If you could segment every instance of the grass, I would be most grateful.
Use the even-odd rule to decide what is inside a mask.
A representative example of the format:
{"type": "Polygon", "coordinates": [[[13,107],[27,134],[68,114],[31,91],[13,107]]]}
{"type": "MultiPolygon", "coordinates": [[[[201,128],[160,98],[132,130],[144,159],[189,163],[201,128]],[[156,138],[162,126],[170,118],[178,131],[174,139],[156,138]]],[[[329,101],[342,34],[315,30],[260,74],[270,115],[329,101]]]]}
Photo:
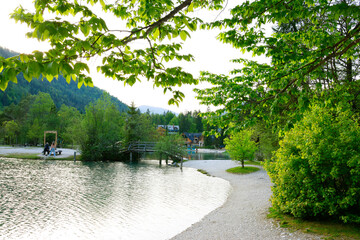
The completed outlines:
{"type": "MultiPolygon", "coordinates": [[[[44,156],[39,156],[39,155],[35,153],[36,154],[22,153],[13,153],[11,154],[4,154],[0,155],[0,157],[12,158],[21,159],[39,160],[43,160],[44,158],[44,156]]],[[[56,156],[58,157],[51,157],[49,156],[45,158],[48,160],[74,160],[74,157],[72,156],[66,157],[62,157],[56,156]]],[[[76,160],[79,160],[79,155],[77,155],[76,158],[76,160]]]]}
{"type": "Polygon", "coordinates": [[[248,160],[244,161],[244,164],[252,165],[256,165],[260,166],[261,164],[261,162],[257,161],[253,161],[248,160]]]}
{"type": "Polygon", "coordinates": [[[279,222],[280,226],[285,228],[289,228],[291,230],[298,230],[302,231],[306,233],[311,233],[318,234],[324,236],[324,239],[331,240],[343,239],[350,240],[360,239],[360,226],[356,224],[345,224],[341,222],[320,220],[316,221],[305,220],[293,217],[290,215],[281,213],[271,207],[269,210],[268,218],[272,218],[279,222]]]}
{"type": "Polygon", "coordinates": [[[247,174],[258,171],[259,169],[260,171],[260,169],[256,167],[246,166],[244,168],[240,166],[232,168],[225,170],[230,173],[241,174],[247,174]]]}
{"type": "Polygon", "coordinates": [[[211,176],[208,172],[202,169],[197,169],[197,171],[208,176],[211,176]]]}

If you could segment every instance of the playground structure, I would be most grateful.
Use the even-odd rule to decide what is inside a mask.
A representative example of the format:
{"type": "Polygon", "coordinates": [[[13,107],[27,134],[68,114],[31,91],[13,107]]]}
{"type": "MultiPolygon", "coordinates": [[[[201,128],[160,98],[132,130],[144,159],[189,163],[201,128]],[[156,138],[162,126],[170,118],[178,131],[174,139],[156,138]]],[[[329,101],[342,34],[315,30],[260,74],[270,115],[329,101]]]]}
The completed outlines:
{"type": "Polygon", "coordinates": [[[44,147],[46,143],[46,134],[51,133],[51,134],[55,134],[55,146],[57,146],[57,131],[44,131],[44,147]]]}

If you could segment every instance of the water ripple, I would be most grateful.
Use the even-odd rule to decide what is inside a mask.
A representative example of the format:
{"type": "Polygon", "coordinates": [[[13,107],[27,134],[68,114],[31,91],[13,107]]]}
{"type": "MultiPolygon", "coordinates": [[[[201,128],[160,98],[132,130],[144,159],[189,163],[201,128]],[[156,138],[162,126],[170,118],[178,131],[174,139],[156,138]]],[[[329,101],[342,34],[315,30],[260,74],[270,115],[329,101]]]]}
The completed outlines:
{"type": "Polygon", "coordinates": [[[0,182],[1,186],[0,199],[0,239],[52,239],[133,239],[167,239],[182,231],[224,202],[231,186],[224,180],[203,175],[192,169],[186,169],[182,172],[177,168],[165,166],[160,167],[151,161],[136,165],[129,165],[121,163],[79,163],[52,161],[24,161],[1,159],[0,164],[0,182]]]}

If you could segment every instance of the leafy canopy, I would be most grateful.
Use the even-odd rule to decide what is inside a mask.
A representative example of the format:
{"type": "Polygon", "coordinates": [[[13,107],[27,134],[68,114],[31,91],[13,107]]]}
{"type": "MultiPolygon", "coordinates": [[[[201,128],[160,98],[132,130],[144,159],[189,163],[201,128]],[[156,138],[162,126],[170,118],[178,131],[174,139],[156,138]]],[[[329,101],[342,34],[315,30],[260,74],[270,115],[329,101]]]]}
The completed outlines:
{"type": "Polygon", "coordinates": [[[180,66],[167,67],[162,63],[174,60],[181,61],[192,61],[194,57],[190,54],[181,54],[181,41],[185,41],[191,31],[195,31],[202,21],[198,18],[189,16],[194,10],[202,8],[215,9],[221,8],[222,0],[205,1],[201,0],[160,0],[156,1],[144,0],[124,0],[120,1],[88,0],[84,1],[72,0],[43,0],[34,2],[35,12],[30,12],[19,6],[11,16],[15,20],[28,25],[32,30],[26,36],[50,43],[51,49],[45,52],[35,51],[31,54],[22,54],[7,59],[0,57],[0,85],[0,89],[5,90],[9,81],[17,82],[16,76],[22,71],[26,80],[30,81],[34,78],[45,78],[50,81],[62,74],[68,82],[77,79],[79,87],[83,85],[92,85],[88,60],[98,56],[102,57],[102,63],[96,68],[104,75],[131,85],[143,77],[154,82],[154,86],[163,88],[164,92],[173,91],[173,98],[169,99],[170,104],[177,103],[184,98],[184,94],[172,88],[184,84],[196,84],[197,80],[190,74],[183,71],[180,66]],[[103,16],[114,17],[117,23],[115,27],[111,26],[103,16]]]}
{"type": "Polygon", "coordinates": [[[255,151],[256,152],[257,148],[257,144],[252,140],[253,130],[246,129],[248,130],[243,130],[232,134],[230,138],[226,138],[224,141],[226,145],[226,147],[225,147],[229,154],[232,159],[236,160],[241,161],[242,165],[243,168],[244,166],[244,161],[247,160],[253,160],[254,156],[255,151]]]}
{"type": "Polygon", "coordinates": [[[209,72],[202,73],[202,80],[212,83],[213,87],[197,91],[202,104],[218,106],[218,111],[208,114],[216,123],[225,126],[233,121],[251,123],[259,119],[263,119],[276,125],[290,125],[302,118],[303,113],[308,107],[313,98],[330,99],[335,102],[343,100],[351,102],[354,108],[358,108],[359,82],[360,16],[360,1],[350,0],[337,1],[333,0],[294,0],[290,1],[278,0],[257,0],[255,1],[245,1],[231,10],[232,17],[205,25],[208,29],[215,28],[227,28],[219,36],[220,41],[229,44],[243,52],[251,52],[254,57],[265,57],[268,61],[258,61],[241,58],[232,60],[240,65],[238,69],[234,69],[231,76],[213,74],[209,72]]]}

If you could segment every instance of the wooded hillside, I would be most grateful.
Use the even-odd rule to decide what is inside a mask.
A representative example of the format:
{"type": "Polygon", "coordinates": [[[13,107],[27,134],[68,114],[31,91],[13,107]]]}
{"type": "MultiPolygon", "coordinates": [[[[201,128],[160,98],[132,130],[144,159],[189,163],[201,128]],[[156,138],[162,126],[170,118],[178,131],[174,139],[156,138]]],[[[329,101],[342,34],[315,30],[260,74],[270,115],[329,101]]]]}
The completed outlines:
{"type": "MultiPolygon", "coordinates": [[[[22,75],[18,75],[18,84],[11,82],[5,91],[0,91],[0,111],[6,106],[9,106],[11,103],[18,104],[23,97],[29,94],[36,95],[40,92],[49,93],[58,109],[63,104],[77,108],[81,112],[85,112],[85,106],[92,102],[96,101],[98,99],[103,95],[104,91],[96,87],[89,87],[83,86],[79,89],[76,82],[72,81],[69,85],[63,77],[61,77],[57,80],[55,79],[51,82],[35,79],[30,82],[26,81],[22,75]]],[[[118,110],[123,111],[127,110],[128,106],[116,98],[111,96],[111,101],[113,101],[118,110]]],[[[17,55],[18,53],[11,51],[0,46],[0,55],[6,58],[17,55]]]]}

